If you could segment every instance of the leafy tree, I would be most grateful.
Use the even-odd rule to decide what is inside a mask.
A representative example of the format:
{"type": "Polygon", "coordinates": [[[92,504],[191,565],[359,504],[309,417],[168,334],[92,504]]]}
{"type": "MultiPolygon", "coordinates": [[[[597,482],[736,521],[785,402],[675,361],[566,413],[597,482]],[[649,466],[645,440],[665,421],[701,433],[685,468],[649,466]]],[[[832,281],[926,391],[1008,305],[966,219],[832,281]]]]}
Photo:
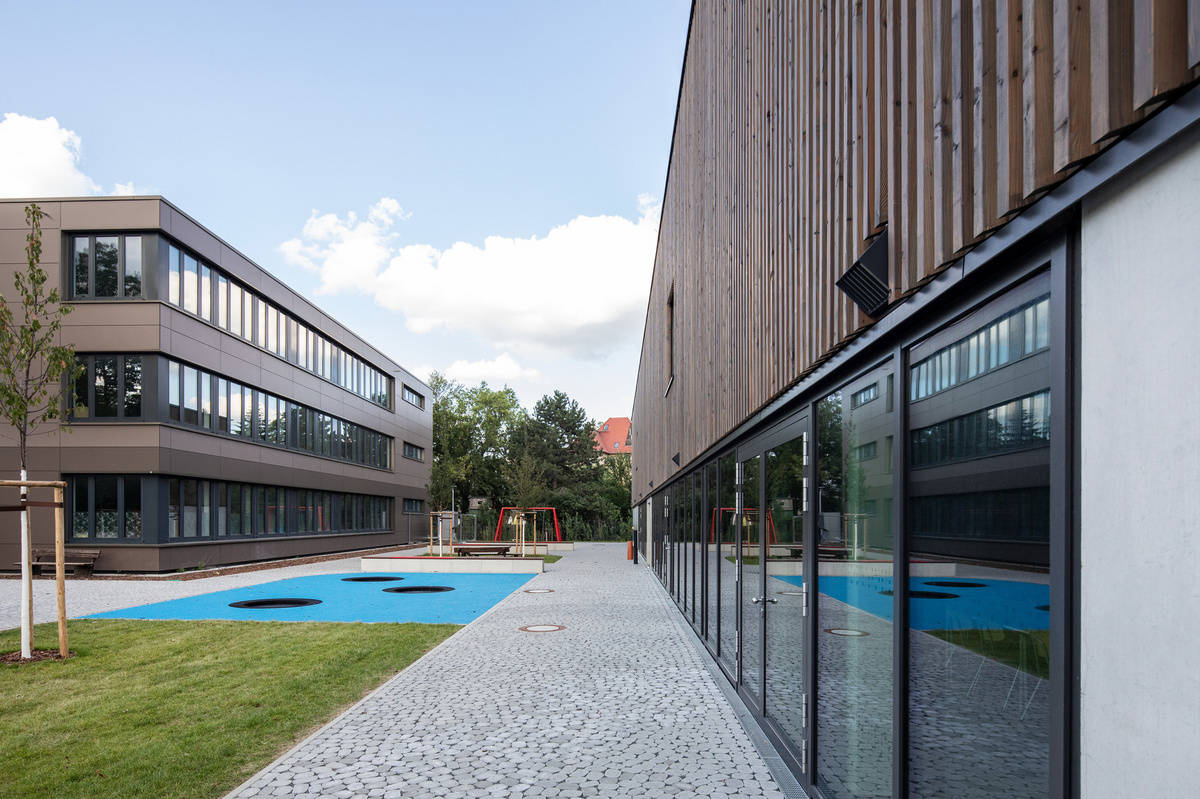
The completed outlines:
{"type": "MultiPolygon", "coordinates": [[[[64,418],[63,387],[74,383],[84,369],[76,361],[73,348],[59,344],[62,320],[72,309],[62,304],[58,288],[46,290],[47,274],[40,266],[42,247],[41,222],[45,213],[34,203],[25,208],[26,223],[30,226],[26,247],[27,270],[15,272],[13,300],[21,304],[16,312],[7,298],[0,296],[0,414],[13,428],[17,434],[20,480],[27,479],[28,438],[34,428],[64,418]]],[[[22,622],[21,643],[22,657],[31,657],[32,623],[28,616],[30,577],[22,556],[22,622]]],[[[29,551],[28,511],[21,511],[21,546],[23,554],[29,551]]]]}
{"type": "Polygon", "coordinates": [[[431,467],[430,496],[437,507],[450,508],[453,502],[458,510],[466,512],[471,496],[485,496],[498,508],[507,492],[506,466],[508,443],[512,430],[523,417],[517,396],[510,388],[492,389],[485,382],[474,388],[467,388],[435,372],[430,381],[433,397],[434,458],[431,467]]]}

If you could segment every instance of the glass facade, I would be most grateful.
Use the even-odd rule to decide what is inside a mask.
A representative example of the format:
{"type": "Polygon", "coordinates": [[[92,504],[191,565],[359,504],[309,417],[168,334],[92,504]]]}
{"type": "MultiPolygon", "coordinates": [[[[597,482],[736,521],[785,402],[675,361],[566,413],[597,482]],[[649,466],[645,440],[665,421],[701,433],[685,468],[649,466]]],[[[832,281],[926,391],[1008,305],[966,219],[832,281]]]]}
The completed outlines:
{"type": "Polygon", "coordinates": [[[392,408],[392,378],[241,284],[215,266],[160,235],[82,234],[69,237],[68,273],[69,299],[76,300],[112,298],[162,299],[183,310],[370,401],[387,408],[392,408]],[[165,288],[149,289],[160,282],[147,283],[145,264],[166,263],[165,288]]]}
{"type": "Polygon", "coordinates": [[[966,367],[967,380],[936,382],[937,392],[929,391],[931,376],[914,369],[910,374],[908,515],[909,585],[909,775],[911,796],[933,796],[950,783],[962,799],[990,796],[1045,797],[1049,791],[1050,449],[1050,379],[1048,275],[1022,286],[1022,292],[1039,294],[1032,302],[1002,298],[977,311],[979,330],[959,339],[956,328],[921,344],[914,355],[941,346],[923,365],[948,353],[966,367]]]}
{"type": "Polygon", "coordinates": [[[120,355],[92,354],[78,356],[85,370],[75,385],[72,405],[74,421],[124,417],[150,421],[169,420],[223,434],[384,470],[391,470],[393,438],[367,428],[159,355],[120,355]],[[165,373],[166,397],[149,406],[143,401],[143,375],[152,373],[155,379],[165,373]]]}
{"type": "Polygon", "coordinates": [[[163,239],[161,245],[165,252],[168,286],[167,301],[293,364],[386,408],[391,408],[392,381],[389,376],[236,281],[230,276],[187,251],[163,239]]]}
{"type": "Polygon", "coordinates": [[[639,531],[660,580],[806,787],[826,798],[1050,796],[1052,687],[1063,671],[1051,658],[1051,602],[1053,541],[1051,471],[1051,314],[1049,273],[1043,271],[966,311],[915,341],[896,344],[887,359],[793,404],[769,428],[738,440],[731,450],[683,472],[639,505],[639,531]],[[896,746],[898,729],[905,729],[906,746],[896,746]]]}
{"type": "Polygon", "coordinates": [[[180,477],[117,475],[68,475],[68,535],[73,541],[136,540],[141,543],[168,543],[174,541],[324,533],[389,531],[392,527],[392,507],[390,497],[310,490],[180,477]]]}

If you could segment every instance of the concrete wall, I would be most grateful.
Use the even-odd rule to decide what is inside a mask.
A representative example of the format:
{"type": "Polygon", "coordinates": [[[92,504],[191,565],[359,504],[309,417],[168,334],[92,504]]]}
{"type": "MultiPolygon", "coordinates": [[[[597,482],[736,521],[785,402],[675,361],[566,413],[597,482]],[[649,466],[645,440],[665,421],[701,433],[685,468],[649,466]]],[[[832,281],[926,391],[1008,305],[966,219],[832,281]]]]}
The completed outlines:
{"type": "Polygon", "coordinates": [[[1200,738],[1200,459],[1200,245],[1200,133],[1194,129],[1085,203],[1082,225],[1082,408],[1081,521],[1082,603],[1081,796],[1194,796],[1194,753],[1200,738]]]}

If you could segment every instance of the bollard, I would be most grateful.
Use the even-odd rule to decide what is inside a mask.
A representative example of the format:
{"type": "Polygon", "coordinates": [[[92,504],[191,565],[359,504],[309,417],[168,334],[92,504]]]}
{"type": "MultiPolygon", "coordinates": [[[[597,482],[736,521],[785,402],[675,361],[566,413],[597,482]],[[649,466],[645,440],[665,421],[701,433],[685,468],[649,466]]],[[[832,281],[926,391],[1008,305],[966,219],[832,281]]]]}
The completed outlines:
{"type": "Polygon", "coordinates": [[[634,558],[634,542],[631,540],[627,542],[627,559],[632,561],[634,558]]]}

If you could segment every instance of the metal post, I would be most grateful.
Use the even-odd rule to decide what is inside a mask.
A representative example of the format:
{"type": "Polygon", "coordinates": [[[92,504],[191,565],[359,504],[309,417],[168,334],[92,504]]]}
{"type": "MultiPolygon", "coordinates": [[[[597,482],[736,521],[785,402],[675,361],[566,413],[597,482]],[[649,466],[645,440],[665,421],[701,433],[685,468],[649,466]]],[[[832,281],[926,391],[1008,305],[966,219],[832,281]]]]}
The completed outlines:
{"type": "Polygon", "coordinates": [[[56,578],[58,635],[60,657],[66,659],[69,653],[66,620],[65,581],[65,535],[64,512],[64,489],[56,486],[53,491],[54,495],[56,578]]]}

